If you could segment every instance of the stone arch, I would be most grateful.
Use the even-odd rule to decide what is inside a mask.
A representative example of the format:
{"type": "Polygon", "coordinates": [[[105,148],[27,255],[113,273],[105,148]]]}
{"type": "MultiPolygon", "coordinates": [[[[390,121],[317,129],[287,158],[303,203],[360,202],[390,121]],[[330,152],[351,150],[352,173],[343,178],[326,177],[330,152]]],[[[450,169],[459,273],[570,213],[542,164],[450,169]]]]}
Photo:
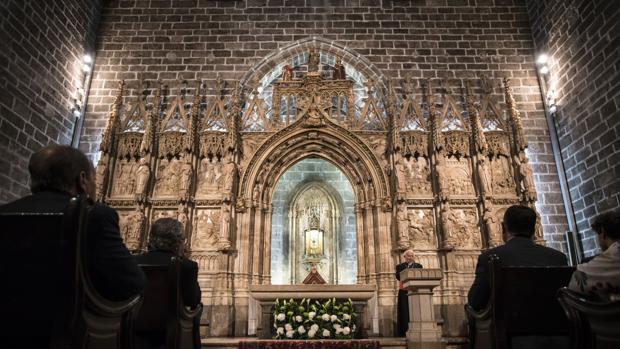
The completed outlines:
{"type": "MultiPolygon", "coordinates": [[[[294,57],[299,55],[313,48],[318,51],[341,57],[343,62],[345,62],[354,69],[362,74],[365,79],[370,79],[375,81],[376,87],[383,91],[387,90],[387,78],[378,68],[362,55],[347,47],[335,41],[315,36],[298,40],[271,53],[264,58],[247,71],[240,80],[240,85],[252,90],[258,87],[261,79],[266,76],[275,69],[280,68],[294,57]]],[[[367,81],[357,81],[362,85],[367,81]]]]}

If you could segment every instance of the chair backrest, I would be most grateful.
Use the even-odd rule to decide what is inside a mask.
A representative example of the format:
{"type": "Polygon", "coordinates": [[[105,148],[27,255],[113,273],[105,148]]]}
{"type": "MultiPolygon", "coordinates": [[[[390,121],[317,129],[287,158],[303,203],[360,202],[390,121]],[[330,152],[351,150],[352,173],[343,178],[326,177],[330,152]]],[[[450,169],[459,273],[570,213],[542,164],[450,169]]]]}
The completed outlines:
{"type": "Polygon", "coordinates": [[[574,267],[512,267],[502,266],[500,260],[496,256],[490,259],[491,299],[491,312],[496,348],[507,348],[510,338],[516,336],[569,336],[568,320],[557,300],[556,295],[558,289],[567,285],[574,270],[574,267]]]}
{"type": "Polygon", "coordinates": [[[563,288],[558,291],[558,298],[560,303],[564,309],[572,325],[573,348],[594,349],[620,348],[620,301],[610,302],[605,302],[589,300],[583,296],[566,288],[563,288]]]}
{"type": "Polygon", "coordinates": [[[75,286],[78,278],[77,263],[77,238],[79,234],[79,221],[84,213],[85,201],[73,197],[64,212],[0,212],[0,267],[2,278],[1,290],[3,326],[0,326],[0,335],[5,336],[9,335],[18,337],[35,335],[58,338],[65,337],[66,333],[77,313],[75,286]]]}

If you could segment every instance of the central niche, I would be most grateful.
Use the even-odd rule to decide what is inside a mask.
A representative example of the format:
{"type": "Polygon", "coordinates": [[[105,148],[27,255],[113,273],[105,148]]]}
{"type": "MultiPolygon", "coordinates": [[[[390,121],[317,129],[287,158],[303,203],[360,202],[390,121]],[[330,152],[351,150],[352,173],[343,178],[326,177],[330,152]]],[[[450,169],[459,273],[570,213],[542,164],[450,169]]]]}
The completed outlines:
{"type": "Polygon", "coordinates": [[[280,178],[276,185],[273,197],[272,236],[271,245],[271,272],[272,284],[301,284],[312,268],[315,267],[328,284],[354,284],[356,280],[357,263],[354,204],[355,200],[351,185],[344,173],[330,162],[317,158],[307,158],[291,166],[280,178]]]}

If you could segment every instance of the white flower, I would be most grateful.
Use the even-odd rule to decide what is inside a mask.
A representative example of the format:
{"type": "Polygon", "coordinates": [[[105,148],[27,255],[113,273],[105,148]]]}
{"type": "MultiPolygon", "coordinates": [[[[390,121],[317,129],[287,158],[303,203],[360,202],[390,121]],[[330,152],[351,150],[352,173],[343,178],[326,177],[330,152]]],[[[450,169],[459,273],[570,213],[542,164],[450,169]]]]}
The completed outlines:
{"type": "Polygon", "coordinates": [[[277,316],[277,320],[280,321],[284,321],[285,319],[285,314],[281,313],[280,312],[277,316]]]}
{"type": "Polygon", "coordinates": [[[316,333],[317,332],[311,329],[312,330],[308,331],[308,337],[310,338],[314,338],[314,337],[316,333]]]}
{"type": "Polygon", "coordinates": [[[342,328],[341,327],[341,325],[339,324],[335,324],[332,326],[336,329],[342,328]]]}
{"type": "Polygon", "coordinates": [[[285,324],[285,327],[284,327],[287,332],[293,331],[291,330],[293,329],[291,325],[292,324],[287,324],[289,323],[285,324]]]}
{"type": "Polygon", "coordinates": [[[278,327],[277,330],[277,334],[280,335],[284,334],[284,328],[282,327],[278,327]]]}
{"type": "Polygon", "coordinates": [[[299,316],[299,315],[295,317],[296,322],[302,322],[303,320],[302,316],[299,316]]]}
{"type": "Polygon", "coordinates": [[[353,324],[352,329],[353,332],[357,331],[356,330],[356,326],[357,325],[353,324]]]}
{"type": "Polygon", "coordinates": [[[293,338],[294,332],[295,331],[287,331],[286,333],[286,337],[291,338],[293,338]]]}
{"type": "Polygon", "coordinates": [[[331,315],[331,317],[330,317],[332,322],[334,322],[338,320],[337,316],[335,315],[331,315]]]}
{"type": "Polygon", "coordinates": [[[350,315],[345,313],[344,315],[343,313],[343,319],[345,320],[349,320],[351,318],[350,315]]]}
{"type": "Polygon", "coordinates": [[[302,334],[306,332],[306,328],[305,330],[304,326],[300,326],[298,327],[298,331],[301,335],[302,334]]]}
{"type": "Polygon", "coordinates": [[[335,331],[336,334],[339,334],[343,332],[343,329],[339,327],[340,328],[336,328],[335,331]]]}
{"type": "Polygon", "coordinates": [[[312,326],[310,327],[312,331],[317,332],[319,330],[319,326],[316,324],[312,324],[314,325],[310,325],[312,326]]]}
{"type": "Polygon", "coordinates": [[[316,312],[309,312],[308,315],[309,319],[311,320],[316,316],[316,312]]]}
{"type": "Polygon", "coordinates": [[[321,318],[322,318],[323,321],[328,321],[330,320],[330,316],[327,314],[323,314],[321,318]]]}
{"type": "Polygon", "coordinates": [[[322,333],[322,336],[325,337],[329,337],[330,335],[330,331],[326,329],[324,329],[322,333]]]}
{"type": "Polygon", "coordinates": [[[351,329],[347,326],[343,328],[343,334],[345,335],[349,335],[351,333],[351,329]]]}

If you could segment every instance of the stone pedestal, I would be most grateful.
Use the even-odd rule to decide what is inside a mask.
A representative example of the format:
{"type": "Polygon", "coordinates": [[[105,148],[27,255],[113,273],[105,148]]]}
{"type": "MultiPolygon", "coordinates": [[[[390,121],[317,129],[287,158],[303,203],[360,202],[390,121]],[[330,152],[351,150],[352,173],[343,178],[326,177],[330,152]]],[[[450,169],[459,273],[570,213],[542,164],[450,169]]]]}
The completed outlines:
{"type": "Polygon", "coordinates": [[[408,290],[409,314],[409,324],[407,334],[407,349],[438,349],[443,347],[441,340],[441,329],[437,324],[434,313],[433,298],[433,289],[439,285],[443,276],[441,269],[427,269],[409,268],[401,272],[400,279],[403,283],[404,289],[408,290]]]}

